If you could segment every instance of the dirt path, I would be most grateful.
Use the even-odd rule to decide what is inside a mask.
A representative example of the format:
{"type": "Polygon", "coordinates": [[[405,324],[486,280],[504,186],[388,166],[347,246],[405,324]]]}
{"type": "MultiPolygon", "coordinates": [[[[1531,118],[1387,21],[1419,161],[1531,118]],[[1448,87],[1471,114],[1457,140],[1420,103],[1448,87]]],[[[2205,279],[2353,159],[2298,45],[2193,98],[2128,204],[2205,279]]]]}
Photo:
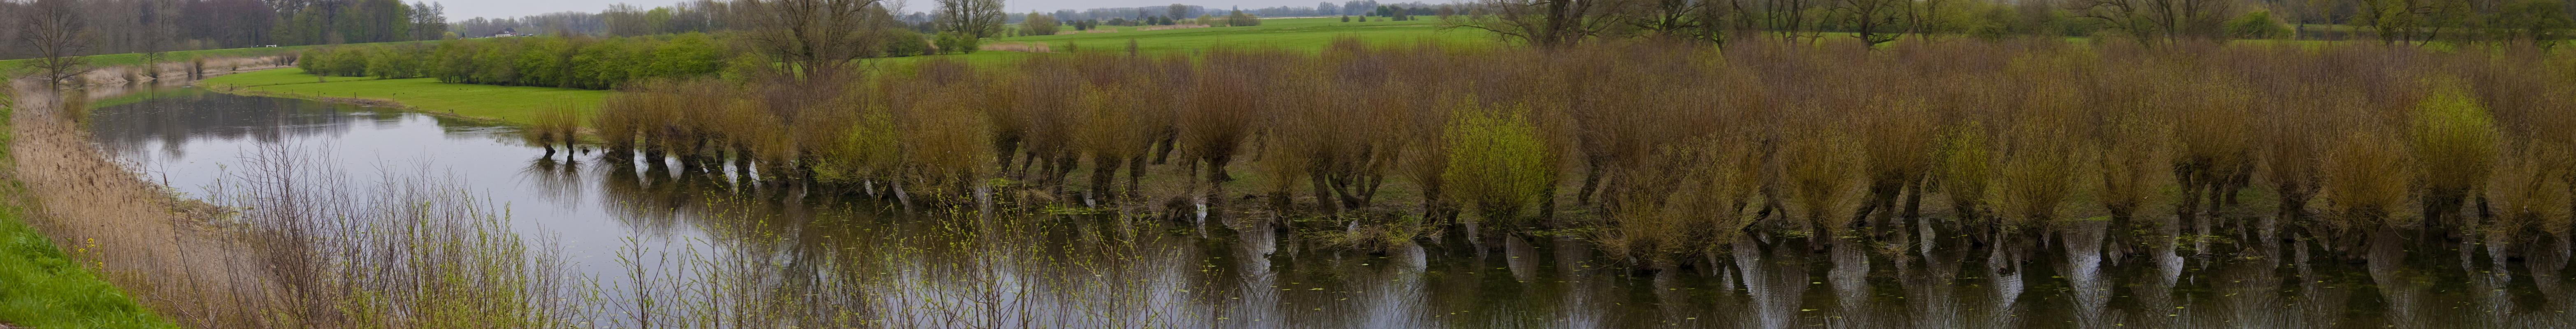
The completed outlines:
{"type": "Polygon", "coordinates": [[[160,187],[142,180],[92,147],[74,122],[50,105],[53,98],[19,84],[17,105],[10,118],[10,150],[15,159],[6,172],[21,182],[34,216],[30,223],[54,237],[60,245],[82,254],[77,259],[97,262],[110,281],[156,312],[186,327],[242,327],[251,325],[254,305],[264,305],[271,290],[257,253],[210,222],[212,208],[197,202],[177,199],[160,187]]]}

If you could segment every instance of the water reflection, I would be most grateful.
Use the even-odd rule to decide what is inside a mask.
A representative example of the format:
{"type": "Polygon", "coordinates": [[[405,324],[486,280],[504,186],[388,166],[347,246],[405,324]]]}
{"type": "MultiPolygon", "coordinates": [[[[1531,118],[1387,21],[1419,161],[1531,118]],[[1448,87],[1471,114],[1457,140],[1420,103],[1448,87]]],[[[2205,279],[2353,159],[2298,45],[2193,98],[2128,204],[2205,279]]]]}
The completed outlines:
{"type": "Polygon", "coordinates": [[[705,320],[721,327],[1083,327],[1370,328],[1477,327],[1950,328],[2169,327],[2560,327],[2576,318],[2576,288],[2563,273],[2571,258],[2567,237],[2418,237],[2394,231],[2330,232],[2300,229],[2263,218],[2182,221],[2172,216],[2142,218],[2136,239],[2105,236],[2107,221],[2076,221],[1999,242],[1986,233],[1957,231],[1943,218],[1921,218],[1879,242],[1766,236],[1719,246],[1703,259],[1640,268],[1568,235],[1516,235],[1490,241],[1400,242],[1381,254],[1318,247],[1266,222],[1122,220],[1113,215],[1055,215],[1003,212],[926,213],[901,209],[877,188],[847,191],[746,183],[741,168],[674,165],[659,161],[611,161],[576,152],[554,158],[519,143],[511,129],[313,102],[163,89],[93,111],[89,122],[96,144],[184,192],[199,193],[265,142],[331,146],[339,167],[360,170],[440,170],[508,205],[520,233],[558,237],[577,274],[596,279],[605,296],[591,308],[604,322],[636,326],[705,320]]]}

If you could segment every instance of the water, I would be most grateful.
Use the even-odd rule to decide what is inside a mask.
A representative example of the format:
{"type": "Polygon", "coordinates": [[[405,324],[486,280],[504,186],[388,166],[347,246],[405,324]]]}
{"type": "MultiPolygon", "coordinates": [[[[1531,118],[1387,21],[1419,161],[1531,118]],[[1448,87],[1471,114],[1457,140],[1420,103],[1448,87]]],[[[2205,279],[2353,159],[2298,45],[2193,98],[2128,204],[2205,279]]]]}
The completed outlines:
{"type": "MultiPolygon", "coordinates": [[[[2404,232],[2365,233],[2341,256],[2293,235],[2303,231],[2222,230],[2223,241],[2273,241],[2269,243],[2155,244],[2126,256],[2104,256],[2098,235],[2055,233],[2050,244],[1975,245],[1948,231],[1912,248],[1739,243],[1718,256],[1643,268],[1597,253],[1583,239],[1537,235],[1476,244],[1460,241],[1401,245],[1376,253],[1324,248],[1264,225],[1106,219],[1113,216],[935,214],[909,211],[859,195],[742,183],[721,174],[679,174],[674,167],[608,165],[591,154],[551,158],[519,141],[512,129],[415,114],[297,100],[229,95],[182,88],[142,90],[141,100],[97,108],[88,117],[95,143],[145,176],[192,195],[209,195],[268,142],[301,147],[360,178],[430,171],[507,205],[515,232],[553,240],[573,272],[611,290],[596,309],[613,323],[632,324],[633,299],[689,299],[725,287],[758,286],[796,292],[800,309],[753,318],[849,314],[893,327],[1246,327],[1250,328],[1591,327],[1701,327],[1728,328],[1846,327],[2566,327],[2576,320],[2576,292],[2564,274],[2568,245],[2555,238],[2517,239],[2510,257],[2499,262],[2482,246],[2404,232]]],[[[665,304],[656,313],[685,312],[665,304]]]]}

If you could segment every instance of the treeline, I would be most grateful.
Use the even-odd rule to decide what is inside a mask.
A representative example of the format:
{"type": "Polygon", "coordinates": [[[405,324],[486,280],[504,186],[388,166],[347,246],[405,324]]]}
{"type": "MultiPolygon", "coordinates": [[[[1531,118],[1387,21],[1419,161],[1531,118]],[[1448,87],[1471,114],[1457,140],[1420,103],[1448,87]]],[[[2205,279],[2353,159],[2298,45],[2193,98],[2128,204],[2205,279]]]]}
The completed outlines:
{"type": "Polygon", "coordinates": [[[568,37],[499,38],[446,41],[434,44],[413,44],[346,46],[305,51],[296,65],[318,75],[395,79],[433,77],[448,83],[606,89],[643,79],[709,76],[723,71],[734,53],[710,35],[694,33],[667,36],[606,38],[568,37]]]}
{"type": "MultiPolygon", "coordinates": [[[[0,40],[17,41],[41,29],[62,28],[80,31],[82,47],[75,55],[133,53],[253,47],[424,40],[436,40],[445,37],[447,28],[442,5],[392,0],[35,0],[31,1],[0,1],[0,40]],[[49,5],[69,9],[68,20],[40,19],[33,16],[50,12],[49,5]]],[[[0,59],[32,58],[41,55],[32,47],[0,47],[0,59]]]]}
{"type": "Polygon", "coordinates": [[[2337,249],[2378,228],[2567,234],[2576,202],[2575,115],[2554,104],[2576,94],[2568,69],[2569,58],[2534,51],[2435,53],[2404,48],[2181,45],[2151,49],[2121,42],[2077,47],[2053,38],[2010,42],[1906,43],[1873,52],[1848,41],[1827,47],[1742,45],[1723,51],[1676,43],[1605,43],[1554,50],[1366,47],[1344,39],[1321,54],[1215,49],[1205,57],[1046,56],[999,68],[934,60],[862,82],[736,85],[711,80],[640,85],[615,97],[592,120],[612,157],[675,158],[690,171],[732,160],[774,182],[810,181],[924,199],[959,200],[1002,177],[1039,191],[1183,214],[1192,202],[1223,204],[1251,194],[1264,211],[1363,221],[1479,222],[1488,232],[1590,227],[1604,246],[1648,259],[1683,259],[1744,237],[1884,237],[1924,224],[1967,233],[1979,241],[2006,241],[2049,229],[2109,230],[2120,244],[2148,242],[2125,232],[2193,228],[2194,235],[2285,228],[2337,249]]]}

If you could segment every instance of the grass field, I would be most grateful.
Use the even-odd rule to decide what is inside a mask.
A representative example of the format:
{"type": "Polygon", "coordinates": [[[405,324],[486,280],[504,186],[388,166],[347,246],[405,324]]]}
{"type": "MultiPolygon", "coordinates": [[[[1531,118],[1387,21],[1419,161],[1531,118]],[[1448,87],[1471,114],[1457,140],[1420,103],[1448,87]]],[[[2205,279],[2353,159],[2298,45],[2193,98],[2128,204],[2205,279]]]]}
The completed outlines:
{"type": "Polygon", "coordinates": [[[394,102],[416,111],[517,124],[530,123],[537,109],[569,103],[585,111],[597,106],[612,91],[559,88],[502,86],[442,83],[432,78],[378,80],[373,78],[335,77],[320,79],[299,69],[287,68],[221,76],[201,81],[201,85],[221,91],[318,100],[348,98],[394,102]]]}
{"type": "MultiPolygon", "coordinates": [[[[55,246],[53,240],[36,231],[22,220],[23,210],[10,202],[0,201],[0,327],[55,328],[174,328],[172,324],[146,310],[117,288],[100,279],[98,275],[55,246]]],[[[14,200],[21,191],[13,180],[0,175],[0,196],[14,200]]],[[[6,119],[9,114],[7,95],[0,95],[0,144],[7,141],[6,119]]],[[[0,149],[0,162],[9,158],[7,149],[0,149]]]]}

